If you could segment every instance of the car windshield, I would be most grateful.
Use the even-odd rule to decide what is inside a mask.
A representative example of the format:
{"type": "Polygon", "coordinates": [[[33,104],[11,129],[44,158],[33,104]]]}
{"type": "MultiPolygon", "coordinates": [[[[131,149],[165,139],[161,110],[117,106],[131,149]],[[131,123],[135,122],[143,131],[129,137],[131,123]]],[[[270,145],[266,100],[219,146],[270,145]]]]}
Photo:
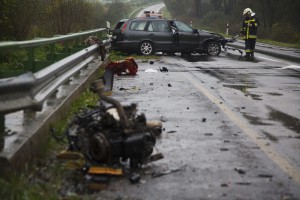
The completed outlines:
{"type": "Polygon", "coordinates": [[[174,21],[174,23],[175,23],[177,27],[180,32],[191,32],[192,33],[193,32],[193,28],[190,26],[182,22],[178,21],[174,21]]]}

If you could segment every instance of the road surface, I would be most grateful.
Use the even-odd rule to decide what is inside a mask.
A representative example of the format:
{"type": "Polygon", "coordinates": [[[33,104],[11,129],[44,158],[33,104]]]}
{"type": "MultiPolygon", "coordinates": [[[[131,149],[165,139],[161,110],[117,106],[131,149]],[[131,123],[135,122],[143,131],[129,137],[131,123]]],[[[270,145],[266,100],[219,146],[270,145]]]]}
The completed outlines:
{"type": "Polygon", "coordinates": [[[152,65],[139,61],[139,71],[137,76],[121,76],[114,81],[113,97],[125,104],[138,103],[139,111],[145,113],[147,118],[151,120],[162,120],[164,129],[155,150],[164,154],[164,159],[148,165],[137,172],[142,176],[140,184],[131,185],[127,177],[115,180],[110,183],[108,190],[99,193],[99,199],[114,199],[119,197],[123,199],[267,199],[300,199],[300,111],[299,105],[300,99],[300,72],[290,68],[297,68],[298,64],[258,54],[255,62],[240,61],[238,53],[230,52],[216,57],[194,56],[184,59],[177,56],[169,57],[163,56],[152,65]],[[161,67],[168,67],[168,72],[159,72],[161,67]],[[149,69],[158,71],[150,73],[149,69]]]}
{"type": "Polygon", "coordinates": [[[145,16],[144,13],[146,11],[155,12],[153,13],[158,13],[161,9],[165,7],[165,4],[163,3],[159,3],[161,4],[156,4],[152,6],[150,6],[140,11],[136,16],[137,17],[141,17],[145,16]]]}

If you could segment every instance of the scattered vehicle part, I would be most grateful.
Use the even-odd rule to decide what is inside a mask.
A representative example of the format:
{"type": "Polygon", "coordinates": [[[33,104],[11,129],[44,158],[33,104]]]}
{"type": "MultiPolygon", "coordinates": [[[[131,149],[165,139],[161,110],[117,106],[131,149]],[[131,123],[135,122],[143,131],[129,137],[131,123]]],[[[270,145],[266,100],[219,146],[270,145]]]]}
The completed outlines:
{"type": "Polygon", "coordinates": [[[162,132],[162,122],[160,121],[148,121],[146,124],[146,125],[150,130],[151,128],[152,133],[156,136],[160,136],[162,132]]]}
{"type": "Polygon", "coordinates": [[[156,161],[164,158],[163,154],[162,153],[159,153],[152,155],[149,157],[147,159],[145,163],[148,163],[156,161]]]}
{"type": "Polygon", "coordinates": [[[148,73],[157,73],[159,71],[152,69],[146,69],[145,72],[148,73]]]}
{"type": "Polygon", "coordinates": [[[122,168],[118,167],[104,166],[92,166],[88,168],[88,174],[98,174],[115,175],[122,175],[123,173],[123,172],[122,168]]]}
{"type": "Polygon", "coordinates": [[[240,174],[246,174],[246,170],[245,170],[242,168],[234,168],[234,170],[238,172],[240,174]]]}
{"type": "Polygon", "coordinates": [[[130,57],[128,58],[127,58],[123,61],[119,61],[111,62],[107,64],[106,69],[113,71],[113,73],[119,75],[119,76],[123,73],[130,75],[136,75],[136,74],[138,70],[138,66],[134,59],[135,58],[130,57]]]}
{"type": "Polygon", "coordinates": [[[161,72],[168,72],[168,68],[166,67],[161,67],[163,68],[159,68],[161,72]]]}
{"type": "Polygon", "coordinates": [[[220,147],[220,151],[228,151],[230,149],[226,148],[222,147],[221,149],[220,147]]]}
{"type": "Polygon", "coordinates": [[[169,131],[166,133],[176,133],[178,131],[169,131]]]}
{"type": "Polygon", "coordinates": [[[130,159],[130,168],[136,168],[146,162],[153,151],[153,148],[156,142],[155,135],[152,130],[157,131],[157,126],[151,126],[147,127],[147,122],[144,114],[137,115],[136,103],[129,106],[121,106],[120,102],[103,94],[104,89],[103,80],[96,80],[93,84],[95,90],[98,94],[101,100],[100,105],[90,109],[83,110],[78,114],[75,117],[68,126],[66,133],[69,144],[68,150],[72,152],[79,152],[84,156],[89,166],[87,167],[96,166],[101,168],[91,168],[93,172],[98,171],[103,171],[102,165],[105,164],[111,165],[120,162],[120,159],[130,159]],[[117,119],[107,111],[112,108],[116,108],[119,119],[117,119]],[[103,102],[112,104],[112,107],[106,107],[103,102]]]}
{"type": "MultiPolygon", "coordinates": [[[[243,50],[239,50],[241,49],[231,47],[225,46],[224,51],[225,49],[225,52],[228,50],[238,51],[241,55],[242,57],[243,55],[243,50]]],[[[237,35],[231,38],[232,39],[227,39],[227,43],[232,43],[236,42],[237,39],[239,35],[237,35]]]]}
{"type": "Polygon", "coordinates": [[[167,119],[163,116],[160,117],[161,122],[167,122],[167,119]]]}
{"type": "Polygon", "coordinates": [[[273,178],[273,175],[269,174],[259,174],[258,177],[263,178],[273,178]]]}
{"type": "Polygon", "coordinates": [[[136,173],[133,173],[129,179],[132,184],[138,183],[139,182],[141,177],[140,174],[136,173]]]}
{"type": "Polygon", "coordinates": [[[104,61],[105,58],[107,53],[108,53],[108,47],[109,45],[103,43],[102,39],[99,38],[95,36],[91,36],[89,37],[85,40],[85,44],[93,45],[98,43],[99,47],[98,51],[101,57],[101,61],[104,61]]]}
{"type": "Polygon", "coordinates": [[[187,166],[188,165],[184,165],[178,168],[168,170],[161,172],[156,172],[152,174],[152,178],[156,178],[159,177],[173,173],[178,172],[184,170],[187,166]]]}
{"type": "Polygon", "coordinates": [[[189,55],[192,53],[197,53],[215,56],[220,54],[222,46],[225,50],[228,49],[225,45],[229,42],[234,42],[235,38],[227,39],[220,35],[215,33],[199,30],[192,27],[180,21],[164,19],[160,17],[143,17],[145,18],[126,19],[120,20],[112,33],[112,49],[128,52],[134,51],[144,55],[150,55],[156,52],[161,52],[169,54],[173,54],[180,51],[182,55],[189,55]]]}

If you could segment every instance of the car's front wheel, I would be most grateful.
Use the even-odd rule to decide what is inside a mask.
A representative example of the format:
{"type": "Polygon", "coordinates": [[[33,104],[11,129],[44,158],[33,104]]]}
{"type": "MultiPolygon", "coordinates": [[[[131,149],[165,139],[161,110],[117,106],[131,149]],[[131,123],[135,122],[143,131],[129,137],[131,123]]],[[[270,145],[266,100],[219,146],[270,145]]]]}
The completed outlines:
{"type": "Polygon", "coordinates": [[[154,50],[153,44],[152,43],[148,41],[145,41],[141,43],[139,47],[139,52],[143,55],[149,55],[153,54],[154,50]]]}
{"type": "Polygon", "coordinates": [[[207,51],[207,54],[213,56],[219,55],[221,51],[221,45],[219,43],[215,42],[209,42],[206,47],[207,51]]]}

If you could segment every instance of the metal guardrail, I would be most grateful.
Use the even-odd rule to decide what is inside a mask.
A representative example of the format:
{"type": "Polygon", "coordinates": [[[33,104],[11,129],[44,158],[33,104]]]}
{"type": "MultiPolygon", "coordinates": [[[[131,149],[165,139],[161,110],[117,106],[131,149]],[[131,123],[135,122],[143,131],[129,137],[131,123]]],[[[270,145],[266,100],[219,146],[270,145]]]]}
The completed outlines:
{"type": "MultiPolygon", "coordinates": [[[[70,44],[79,43],[81,42],[89,36],[97,36],[101,37],[100,33],[101,34],[106,32],[108,28],[99,28],[101,29],[96,29],[83,32],[75,33],[71,33],[67,35],[57,35],[50,38],[36,38],[32,40],[26,41],[10,41],[0,42],[0,53],[12,50],[17,51],[24,48],[27,52],[27,59],[25,65],[24,63],[25,70],[21,70],[21,72],[17,74],[21,74],[22,72],[29,71],[37,71],[59,60],[68,55],[70,55],[74,52],[70,46],[70,44]],[[35,60],[36,54],[36,49],[44,46],[48,46],[49,50],[46,60],[35,60]],[[59,43],[63,46],[62,52],[56,53],[55,45],[59,43]]],[[[79,45],[79,50],[86,46],[79,45]]],[[[10,73],[16,74],[12,72],[10,73]]]]}
{"type": "Polygon", "coordinates": [[[54,38],[41,38],[28,41],[22,41],[16,42],[14,41],[0,42],[0,50],[9,49],[25,48],[34,47],[60,42],[69,40],[85,36],[88,36],[93,35],[98,33],[103,32],[107,30],[107,28],[99,28],[101,29],[97,29],[84,32],[80,33],[71,33],[67,35],[57,36],[52,37],[54,38]]]}
{"type": "MultiPolygon", "coordinates": [[[[99,52],[100,44],[95,44],[89,47],[88,47],[45,68],[35,73],[29,72],[16,77],[0,79],[0,152],[4,147],[5,114],[21,110],[30,109],[37,111],[41,110],[44,101],[52,94],[53,94],[60,85],[68,80],[73,75],[82,69],[93,60],[99,56],[99,52]]],[[[12,49],[36,47],[42,45],[55,43],[84,36],[88,36],[108,30],[104,28],[91,31],[45,39],[41,39],[29,41],[13,42],[4,42],[0,43],[0,49],[12,49]]],[[[110,47],[111,39],[102,41],[102,45],[106,47],[110,47]]]]}
{"type": "Polygon", "coordinates": [[[0,79],[0,113],[8,113],[20,110],[31,108],[35,110],[39,108],[43,101],[56,90],[58,86],[70,78],[73,74],[77,72],[98,56],[97,51],[100,45],[94,45],[88,48],[87,48],[45,68],[36,73],[29,72],[20,76],[7,79],[0,79]]]}

